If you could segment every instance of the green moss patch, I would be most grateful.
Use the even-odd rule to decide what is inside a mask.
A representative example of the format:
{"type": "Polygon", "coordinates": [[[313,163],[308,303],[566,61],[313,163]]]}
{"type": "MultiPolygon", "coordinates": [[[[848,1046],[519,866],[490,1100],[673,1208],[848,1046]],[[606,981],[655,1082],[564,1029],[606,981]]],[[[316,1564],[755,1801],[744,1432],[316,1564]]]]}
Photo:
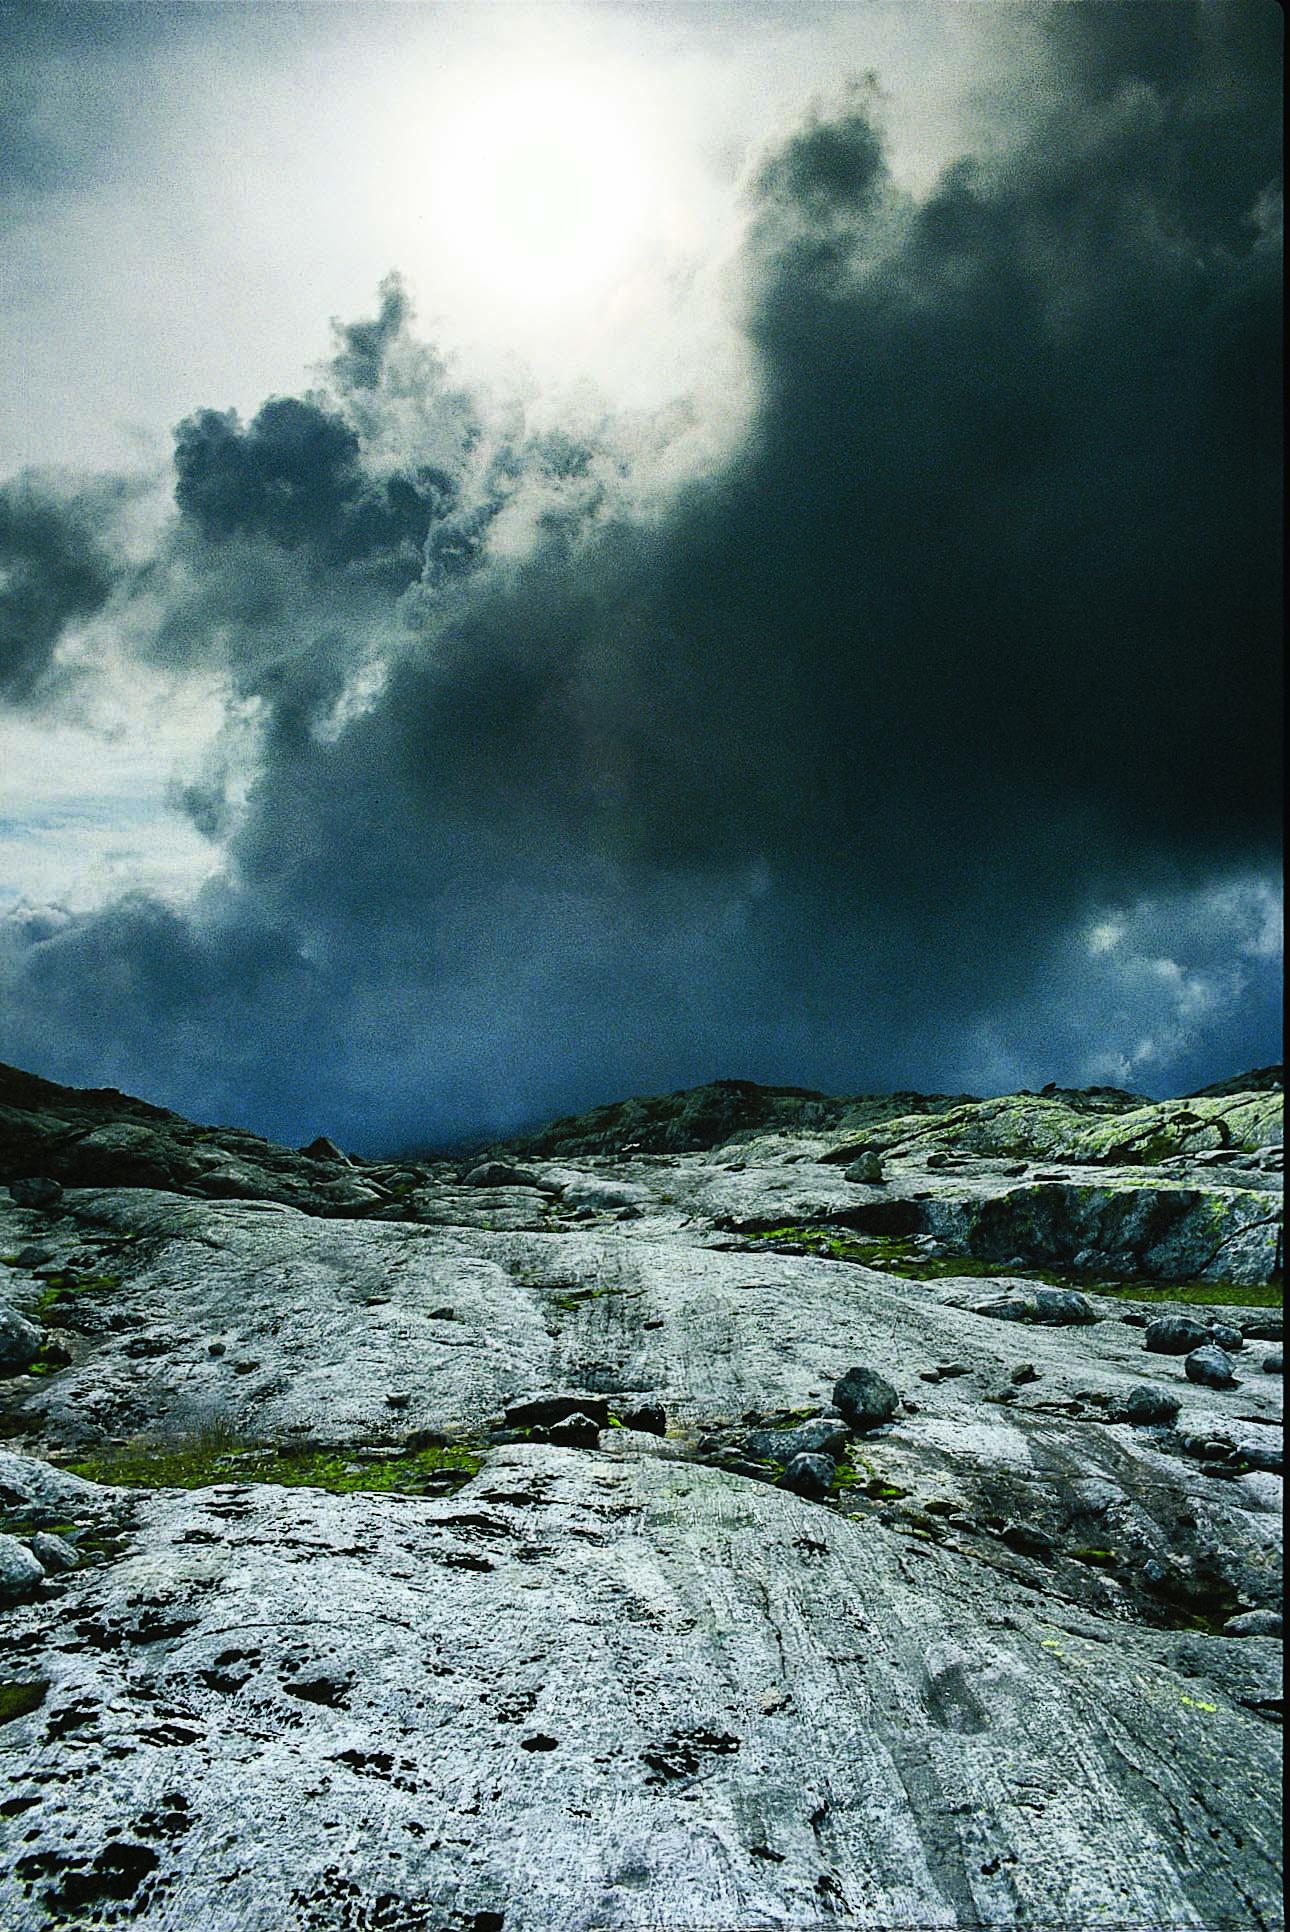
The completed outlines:
{"type": "Polygon", "coordinates": [[[483,1465],[483,1449],[460,1443],[408,1451],[391,1450],[388,1457],[357,1456],[346,1449],[297,1448],[285,1445],[231,1447],[224,1443],[198,1439],[182,1443],[141,1441],[97,1453],[69,1465],[74,1474],[101,1484],[158,1488],[193,1489],[230,1481],[323,1489],[334,1493],[379,1492],[415,1494],[442,1490],[445,1475],[467,1482],[483,1465]]]}
{"type": "Polygon", "coordinates": [[[929,1256],[904,1237],[859,1237],[833,1227],[804,1224],[787,1224],[746,1234],[746,1239],[791,1254],[809,1254],[860,1265],[913,1280],[934,1280],[960,1277],[1021,1279],[1055,1287],[1067,1287],[1119,1299],[1214,1306],[1279,1307],[1283,1305],[1283,1283],[1252,1285],[1208,1281],[1164,1282],[1096,1278],[1035,1267],[1003,1269],[1000,1263],[969,1256],[929,1256]]]}
{"type": "Polygon", "coordinates": [[[42,1705],[49,1689],[49,1681],[43,1678],[23,1681],[0,1681],[0,1725],[30,1714],[42,1705]]]}

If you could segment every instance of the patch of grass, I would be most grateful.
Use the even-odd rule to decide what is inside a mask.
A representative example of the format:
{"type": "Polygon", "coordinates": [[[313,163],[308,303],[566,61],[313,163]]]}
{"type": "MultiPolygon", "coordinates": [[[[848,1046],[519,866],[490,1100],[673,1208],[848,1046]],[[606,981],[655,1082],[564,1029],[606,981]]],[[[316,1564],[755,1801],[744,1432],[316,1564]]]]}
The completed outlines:
{"type": "Polygon", "coordinates": [[[1047,1286],[1071,1288],[1119,1299],[1216,1306],[1279,1307],[1283,1305],[1283,1284],[1243,1285],[1209,1281],[1165,1282],[1100,1278],[1036,1267],[1012,1267],[971,1256],[927,1255],[905,1237],[857,1237],[835,1228],[804,1224],[790,1224],[745,1235],[749,1241],[764,1243],[785,1252],[803,1252],[861,1265],[916,1281],[963,1277],[1022,1279],[1047,1286]]]}
{"type": "Polygon", "coordinates": [[[1066,1553],[1070,1558],[1089,1566],[1109,1569],[1116,1567],[1119,1561],[1118,1554],[1114,1550],[1087,1547],[1071,1548],[1066,1553]]]}
{"type": "Polygon", "coordinates": [[[29,1714],[39,1708],[44,1701],[49,1688],[49,1681],[43,1678],[24,1681],[0,1681],[0,1724],[4,1724],[29,1714]]]}
{"type": "Polygon", "coordinates": [[[621,1293],[621,1289],[608,1286],[594,1286],[587,1288],[562,1291],[550,1296],[551,1305],[564,1312],[573,1312],[583,1304],[612,1294],[621,1293]]]}
{"type": "Polygon", "coordinates": [[[140,1441],[98,1452],[68,1465],[73,1473],[96,1483],[135,1487],[191,1489],[230,1481],[323,1489],[333,1493],[381,1492],[415,1494],[425,1492],[428,1479],[449,1474],[465,1482],[477,1472],[485,1459],[482,1448],[462,1443],[403,1452],[392,1448],[387,1458],[358,1460],[353,1451],[337,1448],[298,1448],[287,1445],[231,1445],[227,1438],[207,1436],[181,1441],[140,1441]]]}
{"type": "Polygon", "coordinates": [[[1135,1300],[1147,1303],[1189,1303],[1198,1305],[1281,1308],[1283,1304],[1283,1283],[1248,1285],[1201,1281],[1182,1283],[1163,1283],[1136,1281],[1097,1282],[1083,1283],[1090,1291],[1113,1298],[1135,1300]]]}
{"type": "Polygon", "coordinates": [[[893,1502],[909,1495],[908,1490],[881,1477],[870,1464],[861,1459],[859,1465],[849,1457],[844,1456],[836,1463],[833,1489],[840,1492],[849,1491],[863,1495],[872,1501],[883,1503],[893,1502]]]}

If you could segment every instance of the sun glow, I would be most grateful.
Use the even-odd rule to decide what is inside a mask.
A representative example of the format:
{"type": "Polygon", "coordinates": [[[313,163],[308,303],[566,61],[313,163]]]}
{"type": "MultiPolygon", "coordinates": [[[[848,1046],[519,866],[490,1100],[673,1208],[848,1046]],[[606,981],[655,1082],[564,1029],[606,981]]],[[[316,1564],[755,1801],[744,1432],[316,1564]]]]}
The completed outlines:
{"type": "Polygon", "coordinates": [[[437,274],[468,282],[486,299],[528,311],[558,312],[607,294],[665,239],[669,217],[659,142],[625,102],[609,99],[593,77],[536,75],[489,87],[439,120],[430,143],[422,218],[428,252],[437,274]]]}

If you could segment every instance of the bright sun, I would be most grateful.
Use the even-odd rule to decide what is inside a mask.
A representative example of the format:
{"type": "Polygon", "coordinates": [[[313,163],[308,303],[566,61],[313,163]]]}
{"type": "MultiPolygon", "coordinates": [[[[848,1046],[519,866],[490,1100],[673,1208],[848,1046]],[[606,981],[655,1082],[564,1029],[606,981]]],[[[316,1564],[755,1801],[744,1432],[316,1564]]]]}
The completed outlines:
{"type": "Polygon", "coordinates": [[[485,297],[529,310],[553,311],[583,302],[609,289],[647,244],[662,212],[658,161],[646,132],[620,102],[610,103],[587,83],[538,76],[485,91],[438,123],[433,141],[423,214],[432,259],[443,273],[470,281],[485,297]]]}

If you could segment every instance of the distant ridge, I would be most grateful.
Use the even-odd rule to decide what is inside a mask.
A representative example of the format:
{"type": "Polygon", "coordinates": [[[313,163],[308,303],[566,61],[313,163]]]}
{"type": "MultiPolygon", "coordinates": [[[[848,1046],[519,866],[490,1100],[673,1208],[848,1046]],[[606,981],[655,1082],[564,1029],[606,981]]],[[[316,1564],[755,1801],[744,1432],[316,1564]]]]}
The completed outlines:
{"type": "Polygon", "coordinates": [[[1233,1093],[1284,1091],[1283,1067],[1280,1063],[1251,1071],[1195,1090],[1185,1097],[1190,1098],[1223,1097],[1233,1093]]]}

